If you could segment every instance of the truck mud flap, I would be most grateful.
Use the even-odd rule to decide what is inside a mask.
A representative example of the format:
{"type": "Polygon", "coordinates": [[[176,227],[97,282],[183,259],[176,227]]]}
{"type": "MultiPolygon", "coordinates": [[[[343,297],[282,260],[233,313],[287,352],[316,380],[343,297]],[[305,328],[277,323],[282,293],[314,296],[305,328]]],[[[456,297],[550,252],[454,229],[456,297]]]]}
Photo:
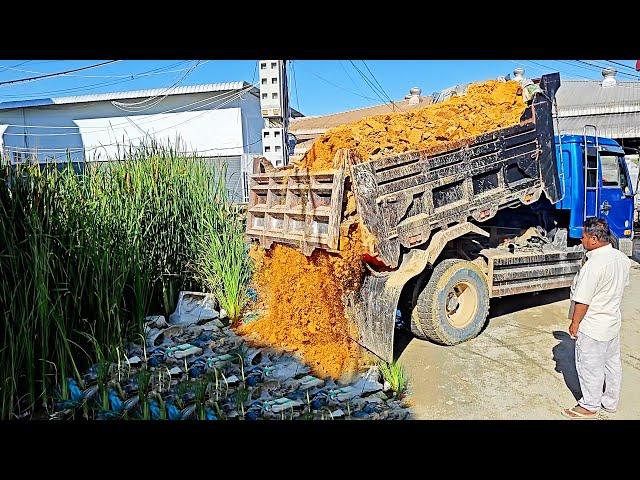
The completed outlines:
{"type": "Polygon", "coordinates": [[[429,252],[422,250],[413,250],[408,253],[406,259],[398,270],[386,275],[371,275],[366,278],[362,288],[347,304],[347,314],[355,320],[359,334],[358,343],[382,359],[388,362],[393,360],[394,335],[396,312],[402,291],[407,282],[422,272],[426,265],[429,252]]]}

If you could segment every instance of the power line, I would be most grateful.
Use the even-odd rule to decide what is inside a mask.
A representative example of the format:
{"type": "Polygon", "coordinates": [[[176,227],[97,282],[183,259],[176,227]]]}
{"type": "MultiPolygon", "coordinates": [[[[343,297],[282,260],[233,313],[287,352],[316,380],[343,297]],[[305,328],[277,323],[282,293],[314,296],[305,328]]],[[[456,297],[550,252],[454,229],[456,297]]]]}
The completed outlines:
{"type": "Polygon", "coordinates": [[[386,100],[381,96],[379,92],[371,82],[364,74],[355,64],[352,60],[348,60],[354,68],[365,82],[378,98],[380,100],[384,103],[386,103],[386,100]]]}
{"type": "Polygon", "coordinates": [[[27,60],[29,61],[22,62],[18,64],[11,67],[4,66],[0,66],[0,68],[3,68],[0,71],[13,70],[14,68],[25,64],[31,62],[31,60],[27,60]]]}
{"type": "MultiPolygon", "coordinates": [[[[564,74],[567,71],[563,71],[557,68],[553,67],[543,64],[530,60],[525,60],[524,63],[534,64],[543,67],[544,69],[553,71],[557,71],[564,74]]],[[[569,74],[575,76],[585,79],[589,80],[593,80],[592,78],[577,74],[573,73],[569,74]]],[[[575,69],[576,65],[571,64],[575,69]]],[[[544,74],[544,70],[540,70],[543,72],[544,74]]],[[[516,63],[518,62],[513,62],[516,63]]]]}
{"type": "MultiPolygon", "coordinates": [[[[352,60],[348,60],[371,89],[385,105],[387,102],[380,94],[376,89],[375,87],[362,71],[358,68],[352,60]]],[[[394,110],[394,106],[392,104],[392,111],[394,110]]]]}
{"type": "Polygon", "coordinates": [[[365,99],[370,100],[377,101],[378,99],[371,97],[365,96],[336,84],[323,77],[316,73],[310,70],[310,73],[318,78],[324,82],[337,88],[357,96],[365,99]]]}
{"type": "MultiPolygon", "coordinates": [[[[189,104],[183,105],[159,112],[152,115],[161,115],[197,105],[194,109],[186,110],[179,113],[192,112],[198,108],[203,108],[215,104],[223,97],[227,96],[232,97],[239,94],[236,90],[231,92],[223,92],[189,104]]],[[[61,133],[4,133],[4,135],[11,136],[23,136],[38,137],[59,136],[82,135],[82,132],[78,131],[77,132],[61,133]]],[[[8,127],[49,129],[77,129],[80,127],[74,126],[52,126],[32,125],[10,124],[3,124],[8,127]]],[[[106,128],[102,126],[96,127],[85,126],[84,129],[97,128],[97,130],[92,130],[91,133],[100,133],[106,131],[113,130],[116,128],[121,129],[129,122],[122,122],[106,128]]],[[[154,118],[139,122],[140,125],[145,125],[161,120],[158,118],[154,118]]],[[[240,90],[241,94],[245,93],[256,86],[251,84],[240,90]]],[[[216,109],[228,103],[225,98],[222,104],[215,108],[216,109]]]]}
{"type": "Polygon", "coordinates": [[[396,106],[392,99],[390,97],[379,82],[364,60],[362,60],[362,62],[366,68],[367,70],[371,75],[376,84],[377,84],[384,95],[391,103],[392,105],[396,106]]]}
{"type": "Polygon", "coordinates": [[[349,89],[335,83],[325,78],[313,71],[309,70],[310,73],[324,82],[334,87],[347,92],[353,95],[369,100],[377,101],[378,99],[355,92],[349,89]]]}
{"type": "Polygon", "coordinates": [[[610,60],[606,60],[606,61],[611,63],[617,65],[624,67],[634,72],[638,72],[637,71],[634,67],[614,61],[610,60]]]}
{"type": "Polygon", "coordinates": [[[187,70],[186,69],[172,70],[162,71],[189,62],[187,61],[181,61],[170,65],[156,68],[138,73],[130,74],[126,79],[104,82],[97,83],[83,86],[36,92],[26,96],[31,98],[25,98],[25,95],[15,94],[8,94],[0,95],[2,97],[21,98],[19,99],[28,100],[42,96],[61,93],[68,93],[76,91],[80,91],[91,90],[103,86],[108,86],[122,83],[134,80],[140,77],[149,75],[170,73],[187,70]]]}
{"type": "Polygon", "coordinates": [[[144,111],[154,107],[162,102],[193,70],[201,64],[201,61],[196,61],[193,66],[189,69],[172,85],[166,90],[164,95],[157,95],[138,102],[133,102],[129,103],[116,101],[111,101],[112,105],[121,110],[132,113],[144,111]],[[153,99],[159,99],[156,101],[153,99]]]}
{"type": "Polygon", "coordinates": [[[300,105],[298,93],[296,76],[295,71],[295,62],[293,61],[291,62],[292,70],[292,74],[295,92],[296,97],[296,101],[298,112],[300,112],[300,105]]]}
{"type": "MultiPolygon", "coordinates": [[[[88,149],[78,148],[40,148],[22,147],[4,146],[5,149],[9,151],[38,153],[39,152],[62,152],[67,153],[90,152],[97,149],[121,144],[117,143],[111,143],[92,147],[88,149]]],[[[240,98],[245,94],[249,92],[251,88],[255,88],[257,85],[249,85],[244,88],[212,109],[206,110],[200,114],[188,119],[161,129],[154,132],[154,135],[161,132],[171,129],[189,122],[210,112],[218,109],[240,98]]],[[[227,150],[240,147],[222,147],[208,150],[227,150]]],[[[140,137],[130,138],[129,141],[135,141],[151,135],[146,134],[140,137]]],[[[113,130],[113,127],[91,132],[92,133],[100,133],[98,132],[113,130]]],[[[65,135],[78,134],[80,132],[75,132],[65,135]]],[[[260,139],[247,146],[257,143],[260,139]]],[[[142,129],[136,124],[135,126],[140,130],[142,129]]],[[[5,134],[6,135],[21,135],[19,134],[5,134]]],[[[194,112],[192,110],[181,113],[194,112]]],[[[151,123],[152,120],[143,124],[151,123]]],[[[53,134],[43,134],[46,135],[55,135],[53,134]]],[[[211,105],[216,102],[210,102],[211,105]]]]}
{"type": "MultiPolygon", "coordinates": [[[[82,75],[66,74],[65,76],[77,78],[99,78],[122,79],[126,79],[131,78],[133,74],[109,75],[82,75]]],[[[4,67],[5,70],[19,71],[25,73],[44,74],[45,72],[32,71],[14,68],[8,67],[4,67]]],[[[184,69],[172,70],[158,73],[162,74],[185,71],[189,69],[185,68],[184,69]]],[[[147,75],[154,75],[152,74],[144,74],[147,75]]]]}
{"type": "MultiPolygon", "coordinates": [[[[601,67],[597,65],[595,65],[589,62],[581,60],[576,60],[579,62],[588,65],[592,67],[595,67],[596,71],[601,71],[601,67]]],[[[640,76],[631,74],[624,72],[618,72],[622,75],[625,75],[634,78],[640,78],[640,76]]],[[[585,68],[587,67],[583,67],[581,68],[585,68]]]]}
{"type": "Polygon", "coordinates": [[[96,64],[65,71],[52,73],[39,76],[31,77],[0,82],[0,85],[12,84],[38,80],[51,77],[65,75],[69,73],[95,68],[109,64],[114,63],[119,61],[117,60],[111,60],[109,61],[103,62],[96,64]]]}

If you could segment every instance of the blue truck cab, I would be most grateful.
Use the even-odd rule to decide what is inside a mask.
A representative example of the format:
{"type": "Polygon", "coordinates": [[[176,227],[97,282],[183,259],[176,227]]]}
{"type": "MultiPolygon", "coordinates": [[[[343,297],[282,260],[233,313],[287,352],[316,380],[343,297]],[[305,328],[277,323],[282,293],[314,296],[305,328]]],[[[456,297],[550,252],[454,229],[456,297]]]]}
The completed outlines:
{"type": "Polygon", "coordinates": [[[555,209],[568,213],[568,237],[575,239],[580,239],[584,220],[591,217],[606,218],[615,237],[615,242],[620,249],[629,255],[633,236],[634,191],[625,160],[623,148],[614,140],[602,137],[579,135],[560,135],[554,137],[557,167],[561,189],[561,199],[554,204],[555,209]]]}

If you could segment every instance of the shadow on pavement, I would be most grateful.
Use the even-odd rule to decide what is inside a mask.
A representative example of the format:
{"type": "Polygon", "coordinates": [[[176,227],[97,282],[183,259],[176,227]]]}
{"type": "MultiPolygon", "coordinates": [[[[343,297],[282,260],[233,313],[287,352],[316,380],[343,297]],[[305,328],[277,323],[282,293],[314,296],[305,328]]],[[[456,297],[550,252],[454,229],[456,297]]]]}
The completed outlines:
{"type": "MultiPolygon", "coordinates": [[[[481,330],[479,336],[483,333],[489,325],[491,319],[497,317],[534,307],[545,305],[568,299],[570,295],[570,288],[562,288],[545,291],[515,295],[499,298],[491,299],[490,310],[488,318],[481,330]]],[[[397,360],[414,337],[408,329],[409,314],[405,313],[403,316],[403,328],[396,328],[394,338],[394,351],[393,358],[397,360]]]]}
{"type": "Polygon", "coordinates": [[[405,329],[395,329],[394,340],[393,356],[394,360],[397,360],[413,338],[413,336],[411,332],[405,329]]]}
{"type": "Polygon", "coordinates": [[[500,298],[491,299],[489,315],[489,319],[508,314],[518,311],[557,302],[568,299],[570,295],[570,288],[552,289],[551,290],[514,295],[500,298]]]}
{"type": "Polygon", "coordinates": [[[575,340],[571,338],[567,332],[559,331],[554,331],[552,336],[561,342],[552,348],[553,355],[553,359],[556,363],[555,371],[563,374],[564,381],[576,400],[579,400],[582,396],[575,364],[575,340]]]}

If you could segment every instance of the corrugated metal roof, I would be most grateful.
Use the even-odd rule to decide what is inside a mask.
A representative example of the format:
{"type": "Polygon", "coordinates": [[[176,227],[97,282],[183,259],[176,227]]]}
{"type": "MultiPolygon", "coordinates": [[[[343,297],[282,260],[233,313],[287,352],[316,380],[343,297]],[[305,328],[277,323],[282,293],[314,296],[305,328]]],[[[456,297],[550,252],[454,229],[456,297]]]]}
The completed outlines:
{"type": "Polygon", "coordinates": [[[631,113],[588,115],[559,118],[559,124],[561,133],[582,135],[584,130],[584,125],[595,125],[599,136],[614,138],[636,138],[640,137],[640,112],[631,112],[631,113]]]}
{"type": "Polygon", "coordinates": [[[633,112],[640,112],[640,81],[619,81],[614,86],[603,88],[601,81],[585,80],[561,80],[561,85],[556,94],[559,116],[564,117],[587,115],[614,114],[633,112]]]}
{"type": "MultiPolygon", "coordinates": [[[[51,105],[107,101],[126,99],[152,97],[157,96],[202,93],[221,91],[228,91],[239,90],[247,87],[251,84],[243,81],[231,82],[201,84],[177,87],[170,90],[166,88],[113,92],[98,94],[25,100],[4,102],[0,103],[0,110],[51,105]]],[[[249,91],[257,94],[258,88],[254,88],[249,91]]]]}

